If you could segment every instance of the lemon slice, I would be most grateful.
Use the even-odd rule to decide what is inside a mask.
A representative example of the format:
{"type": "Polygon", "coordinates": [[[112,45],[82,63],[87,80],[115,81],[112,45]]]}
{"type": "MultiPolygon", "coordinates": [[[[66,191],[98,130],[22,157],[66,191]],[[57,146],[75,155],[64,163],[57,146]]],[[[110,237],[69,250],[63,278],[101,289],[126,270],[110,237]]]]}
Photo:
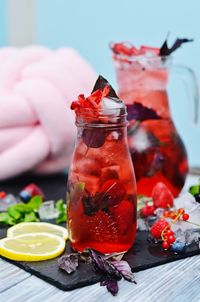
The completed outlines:
{"type": "Polygon", "coordinates": [[[13,237],[24,234],[33,233],[46,233],[56,235],[65,239],[66,241],[68,238],[68,232],[66,228],[49,223],[41,222],[23,222],[10,227],[7,231],[7,237],[13,237]]]}
{"type": "Polygon", "coordinates": [[[40,261],[54,258],[62,254],[65,248],[65,240],[62,238],[56,235],[45,233],[28,233],[30,234],[25,234],[14,237],[6,238],[0,240],[0,256],[2,256],[12,260],[23,261],[40,261]]]}

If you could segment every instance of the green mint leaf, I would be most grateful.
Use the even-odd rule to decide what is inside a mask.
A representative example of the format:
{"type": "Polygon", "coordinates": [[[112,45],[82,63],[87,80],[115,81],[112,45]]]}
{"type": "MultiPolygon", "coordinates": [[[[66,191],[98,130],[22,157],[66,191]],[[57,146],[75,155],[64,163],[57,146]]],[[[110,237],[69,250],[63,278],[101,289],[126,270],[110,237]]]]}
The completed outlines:
{"type": "Polygon", "coordinates": [[[61,199],[57,201],[55,205],[55,206],[59,212],[59,215],[57,219],[56,218],[56,223],[59,224],[63,222],[66,222],[66,205],[62,199],[61,199]]]}
{"type": "Polygon", "coordinates": [[[0,213],[0,225],[1,223],[4,224],[13,225],[15,224],[15,220],[6,212],[4,213],[0,213]]]}
{"type": "Polygon", "coordinates": [[[8,214],[16,220],[20,219],[22,217],[22,213],[20,213],[16,207],[16,205],[12,205],[14,206],[10,206],[8,209],[8,214]]]}
{"type": "Polygon", "coordinates": [[[29,201],[27,205],[32,209],[32,210],[37,211],[42,203],[42,197],[40,196],[35,196],[33,197],[32,197],[30,201],[29,201]]]}
{"type": "Polygon", "coordinates": [[[18,203],[18,204],[11,206],[12,207],[17,211],[21,213],[22,214],[28,213],[32,211],[31,207],[30,207],[26,204],[22,203],[18,203]]]}
{"type": "Polygon", "coordinates": [[[38,222],[39,220],[34,212],[29,213],[25,214],[24,220],[22,221],[27,222],[38,222]]]}

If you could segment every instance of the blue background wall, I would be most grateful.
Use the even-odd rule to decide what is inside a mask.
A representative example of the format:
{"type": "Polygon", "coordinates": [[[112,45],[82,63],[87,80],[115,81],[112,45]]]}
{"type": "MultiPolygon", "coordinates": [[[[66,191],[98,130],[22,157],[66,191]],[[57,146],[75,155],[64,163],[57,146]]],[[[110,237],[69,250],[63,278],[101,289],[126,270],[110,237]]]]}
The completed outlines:
{"type": "MultiPolygon", "coordinates": [[[[200,0],[169,0],[164,2],[159,0],[144,1],[128,0],[119,1],[115,0],[103,0],[99,1],[91,0],[35,0],[35,21],[36,41],[32,42],[55,48],[67,45],[76,48],[91,64],[95,68],[97,72],[102,74],[109,79],[112,84],[116,87],[115,76],[111,58],[111,54],[107,44],[111,41],[123,41],[130,40],[137,46],[143,44],[155,46],[160,46],[164,40],[168,32],[171,32],[171,40],[177,36],[184,37],[191,37],[195,39],[194,43],[185,45],[174,54],[174,60],[178,63],[182,63],[189,66],[194,69],[200,80],[200,0]]],[[[192,124],[191,119],[192,104],[187,104],[185,91],[181,82],[173,80],[170,85],[170,97],[172,113],[178,129],[186,144],[189,153],[191,165],[195,165],[200,167],[200,123],[196,127],[192,124]]],[[[5,45],[9,35],[8,28],[6,28],[8,9],[6,5],[6,0],[0,0],[0,45],[5,45]]]]}
{"type": "MultiPolygon", "coordinates": [[[[146,1],[126,0],[121,1],[113,0],[100,0],[102,1],[86,0],[82,1],[78,0],[69,1],[61,0],[54,1],[44,0],[37,0],[38,19],[37,20],[37,35],[39,43],[54,47],[58,47],[65,44],[72,46],[79,50],[84,57],[89,61],[98,72],[104,75],[115,85],[115,76],[108,44],[111,41],[131,41],[137,46],[142,44],[160,46],[164,40],[169,31],[173,39],[178,36],[195,38],[195,42],[184,46],[174,54],[175,61],[192,67],[200,78],[200,0],[169,0],[164,2],[159,0],[146,1]]],[[[195,128],[191,121],[192,104],[188,104],[186,100],[186,95],[181,82],[173,80],[170,86],[170,96],[172,113],[178,129],[183,139],[187,146],[191,165],[196,165],[200,166],[200,124],[195,128]]]]}
{"type": "Polygon", "coordinates": [[[2,46],[6,44],[6,5],[5,0],[0,0],[0,46],[2,46]]]}

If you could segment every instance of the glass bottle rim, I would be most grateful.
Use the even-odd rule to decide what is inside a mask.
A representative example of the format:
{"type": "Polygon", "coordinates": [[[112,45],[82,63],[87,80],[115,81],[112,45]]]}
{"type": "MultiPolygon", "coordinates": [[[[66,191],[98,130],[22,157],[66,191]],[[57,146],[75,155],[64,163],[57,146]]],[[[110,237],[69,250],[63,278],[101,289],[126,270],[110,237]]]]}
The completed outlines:
{"type": "Polygon", "coordinates": [[[110,108],[106,109],[106,113],[105,110],[99,109],[92,110],[88,108],[84,108],[84,110],[77,110],[76,113],[76,121],[75,123],[77,127],[92,127],[96,128],[109,127],[121,127],[126,126],[128,125],[127,116],[127,110],[125,104],[123,108],[120,108],[116,109],[110,108]]]}

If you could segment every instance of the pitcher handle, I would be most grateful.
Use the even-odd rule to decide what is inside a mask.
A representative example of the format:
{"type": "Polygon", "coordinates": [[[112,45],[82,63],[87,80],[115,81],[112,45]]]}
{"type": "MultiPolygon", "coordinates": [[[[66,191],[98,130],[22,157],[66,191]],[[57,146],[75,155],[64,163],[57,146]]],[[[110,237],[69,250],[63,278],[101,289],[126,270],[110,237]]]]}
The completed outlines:
{"type": "Polygon", "coordinates": [[[194,109],[193,116],[193,120],[194,124],[197,124],[199,116],[199,95],[200,97],[199,91],[199,87],[196,75],[194,71],[190,68],[184,65],[182,65],[174,64],[172,67],[172,72],[180,77],[181,75],[183,82],[184,80],[185,88],[188,90],[190,90],[189,96],[190,94],[190,100],[192,97],[193,101],[193,111],[194,109]]]}

